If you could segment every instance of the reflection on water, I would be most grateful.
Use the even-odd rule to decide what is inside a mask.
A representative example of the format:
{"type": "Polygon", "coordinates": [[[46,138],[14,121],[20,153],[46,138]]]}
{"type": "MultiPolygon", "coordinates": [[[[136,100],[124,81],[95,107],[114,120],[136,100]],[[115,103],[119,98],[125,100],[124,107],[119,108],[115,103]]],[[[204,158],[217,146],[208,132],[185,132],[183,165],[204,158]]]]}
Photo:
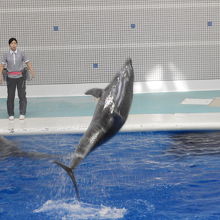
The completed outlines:
{"type": "Polygon", "coordinates": [[[170,135],[169,134],[170,140],[170,145],[166,152],[168,153],[166,154],[171,154],[179,156],[196,155],[203,155],[220,154],[220,131],[210,132],[204,132],[200,131],[202,132],[194,132],[174,133],[170,135]]]}

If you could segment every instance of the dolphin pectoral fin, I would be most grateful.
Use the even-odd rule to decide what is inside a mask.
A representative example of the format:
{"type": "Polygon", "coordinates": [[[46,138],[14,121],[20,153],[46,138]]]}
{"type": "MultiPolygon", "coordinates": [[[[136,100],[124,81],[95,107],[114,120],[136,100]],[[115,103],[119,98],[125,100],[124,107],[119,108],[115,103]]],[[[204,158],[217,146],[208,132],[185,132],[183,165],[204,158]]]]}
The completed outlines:
{"type": "Polygon", "coordinates": [[[91,95],[97,98],[100,98],[102,96],[103,90],[104,89],[94,88],[92,89],[91,89],[85,92],[86,95],[91,95]]]}
{"type": "Polygon", "coordinates": [[[77,184],[73,171],[70,167],[68,167],[61,163],[57,161],[54,161],[54,163],[55,163],[64,169],[70,177],[73,183],[75,190],[78,202],[79,200],[80,202],[80,197],[78,188],[77,184]]]}

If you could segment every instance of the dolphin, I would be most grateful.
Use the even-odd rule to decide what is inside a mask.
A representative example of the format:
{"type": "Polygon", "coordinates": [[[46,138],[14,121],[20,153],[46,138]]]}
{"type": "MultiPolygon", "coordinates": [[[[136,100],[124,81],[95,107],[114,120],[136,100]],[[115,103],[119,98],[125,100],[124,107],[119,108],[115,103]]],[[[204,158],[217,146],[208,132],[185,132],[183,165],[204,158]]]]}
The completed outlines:
{"type": "Polygon", "coordinates": [[[134,71],[132,65],[132,60],[129,58],[124,64],[122,68],[115,76],[108,86],[104,89],[94,88],[89,90],[84,94],[93,96],[98,98],[98,102],[90,124],[89,126],[80,140],[78,146],[77,146],[73,155],[72,163],[69,167],[65,165],[58,161],[53,161],[58,165],[62,167],[68,174],[72,180],[75,188],[77,199],[80,200],[79,193],[75,177],[73,171],[85,157],[99,146],[108,140],[116,134],[121,128],[124,124],[128,116],[130,108],[132,103],[133,95],[134,71]]]}
{"type": "Polygon", "coordinates": [[[9,157],[26,157],[34,159],[53,159],[53,160],[58,157],[55,157],[55,156],[42,153],[36,152],[26,152],[21,150],[17,145],[17,144],[9,140],[2,136],[0,136],[0,159],[5,159],[9,157]]]}

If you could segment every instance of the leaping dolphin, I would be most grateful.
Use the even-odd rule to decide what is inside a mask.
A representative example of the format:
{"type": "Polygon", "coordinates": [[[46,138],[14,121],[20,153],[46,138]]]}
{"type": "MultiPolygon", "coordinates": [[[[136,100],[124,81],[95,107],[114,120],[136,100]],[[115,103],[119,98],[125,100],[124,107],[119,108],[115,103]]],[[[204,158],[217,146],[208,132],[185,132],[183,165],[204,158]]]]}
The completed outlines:
{"type": "Polygon", "coordinates": [[[73,171],[84,158],[92,151],[115,135],[121,128],[124,124],[126,120],[132,103],[133,95],[133,91],[134,73],[132,65],[132,60],[128,59],[125,63],[121,70],[117,73],[109,85],[104,89],[100,89],[96,88],[88,90],[85,94],[94,96],[99,99],[91,122],[88,128],[80,140],[78,145],[73,155],[72,163],[69,167],[57,161],[53,161],[63,168],[68,174],[71,178],[75,188],[76,194],[79,201],[79,193],[75,177],[73,171]]]}

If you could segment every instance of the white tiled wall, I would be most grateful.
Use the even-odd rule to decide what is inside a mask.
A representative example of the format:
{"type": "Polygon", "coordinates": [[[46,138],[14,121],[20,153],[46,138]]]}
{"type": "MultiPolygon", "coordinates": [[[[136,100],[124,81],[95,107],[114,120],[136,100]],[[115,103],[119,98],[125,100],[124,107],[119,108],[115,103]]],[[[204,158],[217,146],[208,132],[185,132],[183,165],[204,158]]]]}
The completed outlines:
{"type": "Polygon", "coordinates": [[[97,83],[108,83],[114,74],[120,67],[127,57],[132,57],[136,82],[190,80],[213,80],[220,79],[219,62],[220,40],[220,0],[214,0],[88,0],[70,0],[60,1],[30,0],[16,1],[0,0],[0,7],[1,32],[0,39],[0,54],[8,49],[8,38],[17,37],[19,45],[31,59],[38,76],[28,84],[37,85],[72,84],[97,83]]]}

